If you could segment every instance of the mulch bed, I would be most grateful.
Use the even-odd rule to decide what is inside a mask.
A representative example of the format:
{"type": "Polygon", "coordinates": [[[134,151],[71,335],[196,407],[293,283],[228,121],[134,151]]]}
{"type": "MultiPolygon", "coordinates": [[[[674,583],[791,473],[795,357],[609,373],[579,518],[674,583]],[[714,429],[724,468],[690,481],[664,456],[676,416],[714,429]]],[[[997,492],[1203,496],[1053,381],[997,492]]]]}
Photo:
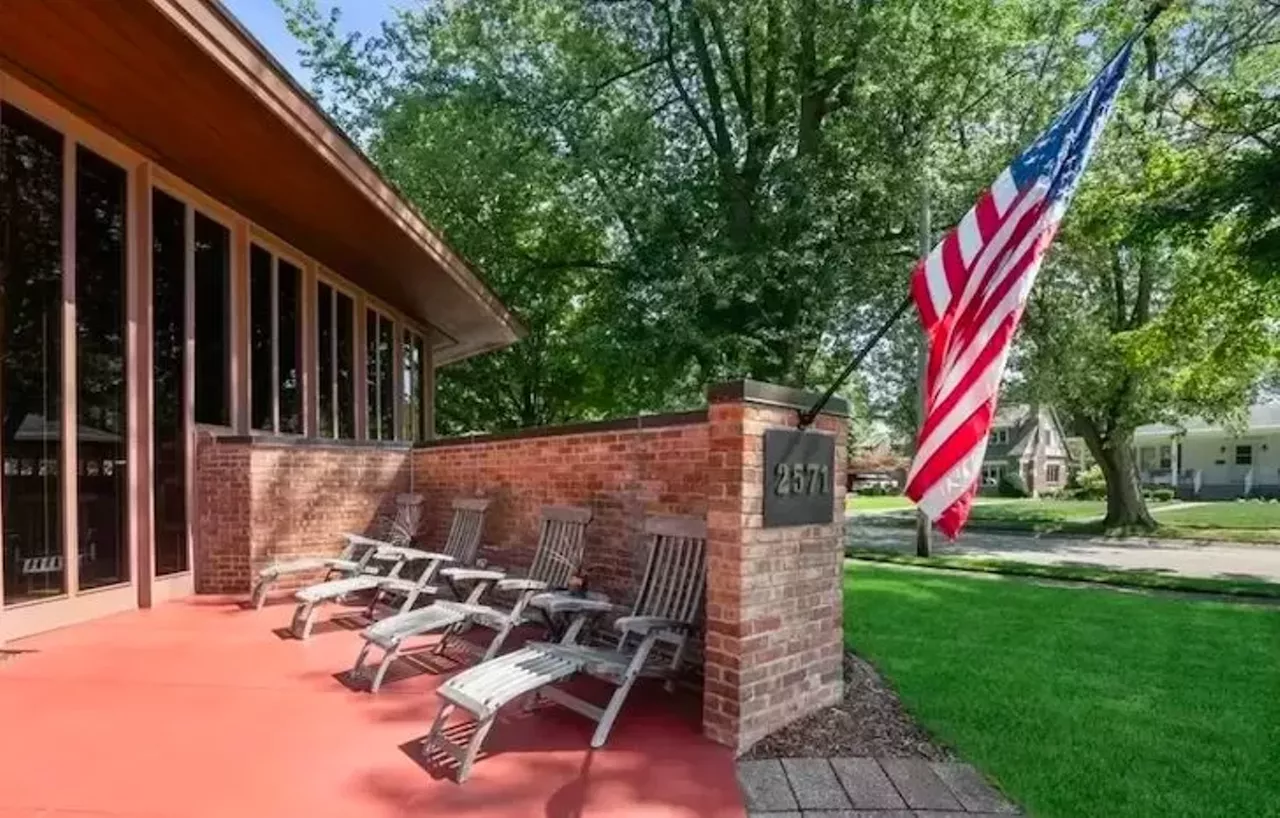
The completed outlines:
{"type": "Polygon", "coordinates": [[[808,716],[761,740],[743,755],[744,759],[869,756],[878,757],[922,758],[935,761],[951,761],[955,758],[948,749],[935,743],[926,731],[905,712],[896,694],[869,663],[850,652],[846,652],[844,662],[845,693],[840,703],[808,716]]]}

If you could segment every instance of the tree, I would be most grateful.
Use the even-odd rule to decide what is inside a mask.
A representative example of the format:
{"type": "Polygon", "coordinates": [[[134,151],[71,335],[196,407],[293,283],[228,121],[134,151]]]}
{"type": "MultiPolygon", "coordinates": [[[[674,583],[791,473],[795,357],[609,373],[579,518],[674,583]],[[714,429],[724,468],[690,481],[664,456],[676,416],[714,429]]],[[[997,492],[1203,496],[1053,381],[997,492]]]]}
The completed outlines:
{"type": "Polygon", "coordinates": [[[817,385],[897,301],[913,254],[914,195],[901,184],[917,178],[922,145],[993,99],[985,90],[1009,56],[1036,36],[1034,3],[956,0],[934,3],[807,0],[475,0],[408,10],[374,38],[341,37],[313,0],[281,0],[315,74],[317,94],[395,181],[487,275],[530,327],[530,338],[513,350],[444,370],[441,380],[440,412],[451,429],[513,425],[676,406],[699,401],[706,382],[745,375],[800,385],[817,385]]]}
{"type": "Polygon", "coordinates": [[[1132,444],[1133,431],[1140,424],[1192,414],[1222,419],[1244,409],[1260,379],[1276,365],[1280,294],[1274,274],[1260,275],[1245,262],[1249,219],[1234,203],[1208,209],[1217,164],[1274,164],[1221,122],[1209,127],[1198,120],[1208,87],[1237,100],[1252,94],[1262,101],[1262,73],[1240,70],[1260,60],[1279,68],[1274,47],[1280,7],[1231,2],[1189,4],[1160,22],[1137,49],[1129,87],[1065,224],[1063,234],[1038,283],[1027,312],[1020,368],[1032,393],[1057,405],[1073,422],[1107,479],[1107,527],[1155,527],[1142,498],[1132,444]],[[1192,212],[1177,204],[1198,201],[1192,212]]]}

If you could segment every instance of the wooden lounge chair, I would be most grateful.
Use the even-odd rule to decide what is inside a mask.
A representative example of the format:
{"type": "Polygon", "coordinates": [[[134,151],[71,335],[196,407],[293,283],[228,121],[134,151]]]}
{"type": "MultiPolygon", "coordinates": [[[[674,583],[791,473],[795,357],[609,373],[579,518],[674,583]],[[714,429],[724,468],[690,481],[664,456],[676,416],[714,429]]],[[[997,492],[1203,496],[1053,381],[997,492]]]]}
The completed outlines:
{"type": "MultiPolygon", "coordinates": [[[[355,576],[364,572],[377,546],[381,541],[353,534],[343,534],[346,544],[338,557],[305,556],[277,562],[260,570],[251,593],[253,608],[262,609],[271,588],[284,576],[324,570],[323,581],[339,578],[355,576]]],[[[420,526],[423,497],[417,494],[401,494],[396,496],[396,514],[390,522],[386,542],[393,545],[408,545],[420,526]]]]}
{"type": "Polygon", "coordinates": [[[389,566],[385,574],[374,574],[366,570],[356,575],[330,580],[301,589],[295,595],[297,603],[290,629],[298,639],[308,639],[317,606],[325,602],[336,601],[353,594],[372,591],[372,596],[365,613],[372,619],[379,605],[398,598],[399,604],[391,606],[399,613],[411,611],[420,597],[434,595],[438,589],[432,583],[441,564],[471,565],[475,559],[483,527],[484,515],[490,503],[489,499],[463,499],[454,501],[454,516],[443,552],[433,552],[385,543],[377,544],[371,559],[389,566]],[[400,573],[407,563],[424,559],[427,563],[416,579],[401,578],[400,573]]]}
{"type": "Polygon", "coordinates": [[[700,622],[706,578],[706,525],[703,519],[659,517],[647,519],[644,529],[650,540],[647,568],[631,612],[614,622],[619,638],[616,646],[591,646],[578,641],[589,619],[619,609],[606,603],[560,595],[543,595],[532,604],[576,615],[560,643],[533,643],[513,652],[468,669],[449,679],[436,691],[444,701],[423,746],[427,755],[442,749],[459,764],[458,781],[464,781],[500,709],[523,694],[533,693],[535,703],[543,698],[595,720],[598,724],[590,743],[594,749],[603,746],[635,680],[642,677],[664,678],[670,691],[682,665],[687,644],[700,622]],[[551,685],[578,673],[586,673],[618,686],[604,709],[551,685]],[[443,732],[448,718],[456,707],[471,713],[477,725],[465,747],[451,741],[443,732]]]}
{"type": "Polygon", "coordinates": [[[474,625],[485,627],[496,632],[485,653],[485,660],[497,654],[510,631],[530,620],[525,609],[533,595],[552,589],[567,588],[571,576],[578,571],[584,550],[585,530],[593,514],[589,508],[549,506],[542,509],[539,539],[532,565],[525,579],[511,579],[499,571],[449,567],[440,573],[449,583],[476,582],[471,591],[463,601],[439,600],[427,607],[398,614],[378,621],[363,631],[364,643],[351,670],[351,679],[362,676],[365,660],[375,645],[384,652],[370,684],[370,692],[377,692],[388,668],[398,655],[405,640],[414,636],[434,632],[443,632],[435,651],[442,654],[449,638],[474,625]],[[509,608],[480,602],[491,589],[500,593],[514,593],[517,597],[509,608]]]}

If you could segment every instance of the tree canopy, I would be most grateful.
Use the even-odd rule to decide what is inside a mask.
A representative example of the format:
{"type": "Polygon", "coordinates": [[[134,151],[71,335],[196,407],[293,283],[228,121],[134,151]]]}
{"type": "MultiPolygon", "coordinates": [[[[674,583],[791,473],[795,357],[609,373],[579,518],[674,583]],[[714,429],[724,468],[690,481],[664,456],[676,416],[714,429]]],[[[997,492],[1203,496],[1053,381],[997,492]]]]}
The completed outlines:
{"type": "MultiPolygon", "coordinates": [[[[314,75],[316,95],[393,180],[480,269],[530,328],[529,338],[509,350],[442,369],[439,400],[442,432],[549,423],[697,404],[708,381],[745,375],[802,386],[822,387],[900,299],[918,251],[917,215],[928,200],[936,240],[1139,24],[1148,4],[1139,0],[461,0],[412,6],[374,34],[341,36],[336,11],[311,0],[280,0],[314,75]]],[[[1034,292],[1016,357],[1012,395],[1053,401],[1099,452],[1125,446],[1135,425],[1185,412],[1223,416],[1239,411],[1277,364],[1277,87],[1280,5],[1269,0],[1180,0],[1152,27],[1137,48],[1128,86],[1034,292]]],[[[868,410],[912,426],[916,326],[905,321],[846,392],[868,410]]]]}

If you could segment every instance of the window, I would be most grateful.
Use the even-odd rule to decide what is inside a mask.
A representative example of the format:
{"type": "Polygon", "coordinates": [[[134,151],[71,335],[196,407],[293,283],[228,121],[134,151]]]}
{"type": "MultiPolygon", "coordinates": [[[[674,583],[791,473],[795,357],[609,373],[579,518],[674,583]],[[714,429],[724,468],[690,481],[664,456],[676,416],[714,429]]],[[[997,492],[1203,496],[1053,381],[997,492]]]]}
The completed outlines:
{"type": "Polygon", "coordinates": [[[994,429],[990,434],[990,443],[995,444],[1007,444],[1009,437],[1009,430],[1006,428],[1000,428],[998,429],[994,429]]]}
{"type": "Polygon", "coordinates": [[[1247,445],[1235,445],[1235,465],[1242,466],[1251,466],[1253,463],[1253,446],[1247,445]]]}
{"type": "Polygon", "coordinates": [[[1142,471],[1149,471],[1155,468],[1156,462],[1156,448],[1151,446],[1144,446],[1139,449],[1139,466],[1142,471]]]}
{"type": "Polygon", "coordinates": [[[250,248],[250,359],[251,425],[256,429],[272,432],[299,434],[302,430],[300,391],[300,344],[299,301],[301,271],[295,266],[253,243],[250,248]]]}
{"type": "Polygon", "coordinates": [[[229,287],[230,233],[225,227],[198,212],[194,216],[195,337],[195,422],[225,426],[230,426],[229,389],[229,287]]]}
{"type": "Polygon", "coordinates": [[[1169,445],[1163,445],[1159,447],[1159,468],[1163,470],[1168,470],[1172,468],[1172,447],[1169,445]]]}
{"type": "Polygon", "coordinates": [[[1051,483],[1061,483],[1061,468],[1059,464],[1046,464],[1046,482],[1051,483]]]}
{"type": "Polygon", "coordinates": [[[128,172],[79,145],[76,152],[75,188],[76,192],[75,253],[77,397],[76,409],[77,497],[79,588],[86,589],[126,582],[129,576],[128,541],[128,494],[126,416],[126,272],[128,172]]]}
{"type": "Polygon", "coordinates": [[[321,437],[354,439],[354,379],[353,360],[354,344],[353,325],[354,302],[350,297],[323,282],[318,282],[317,286],[318,432],[321,437]]]}
{"type": "Polygon", "coordinates": [[[394,425],[394,370],[394,331],[391,319],[370,308],[366,314],[366,370],[368,438],[372,440],[392,440],[396,437],[394,425]]]}
{"type": "Polygon", "coordinates": [[[0,105],[0,300],[4,322],[0,332],[3,354],[0,358],[0,403],[3,407],[3,464],[0,487],[3,497],[3,594],[6,605],[65,593],[66,589],[62,528],[61,453],[59,426],[62,409],[62,320],[63,136],[12,105],[0,105]]]}
{"type": "Polygon", "coordinates": [[[154,555],[156,575],[162,576],[186,571],[188,567],[187,522],[185,487],[184,386],[186,376],[185,337],[187,210],[183,203],[158,190],[152,190],[153,451],[154,555]]]}
{"type": "Polygon", "coordinates": [[[993,486],[998,484],[1003,475],[1004,467],[998,464],[984,464],[982,468],[983,482],[984,485],[993,486]]]}
{"type": "Polygon", "coordinates": [[[402,439],[419,441],[427,439],[427,428],[426,397],[423,379],[423,365],[425,358],[425,344],[422,336],[417,333],[406,330],[403,335],[402,347],[403,393],[404,409],[402,439]]]}

